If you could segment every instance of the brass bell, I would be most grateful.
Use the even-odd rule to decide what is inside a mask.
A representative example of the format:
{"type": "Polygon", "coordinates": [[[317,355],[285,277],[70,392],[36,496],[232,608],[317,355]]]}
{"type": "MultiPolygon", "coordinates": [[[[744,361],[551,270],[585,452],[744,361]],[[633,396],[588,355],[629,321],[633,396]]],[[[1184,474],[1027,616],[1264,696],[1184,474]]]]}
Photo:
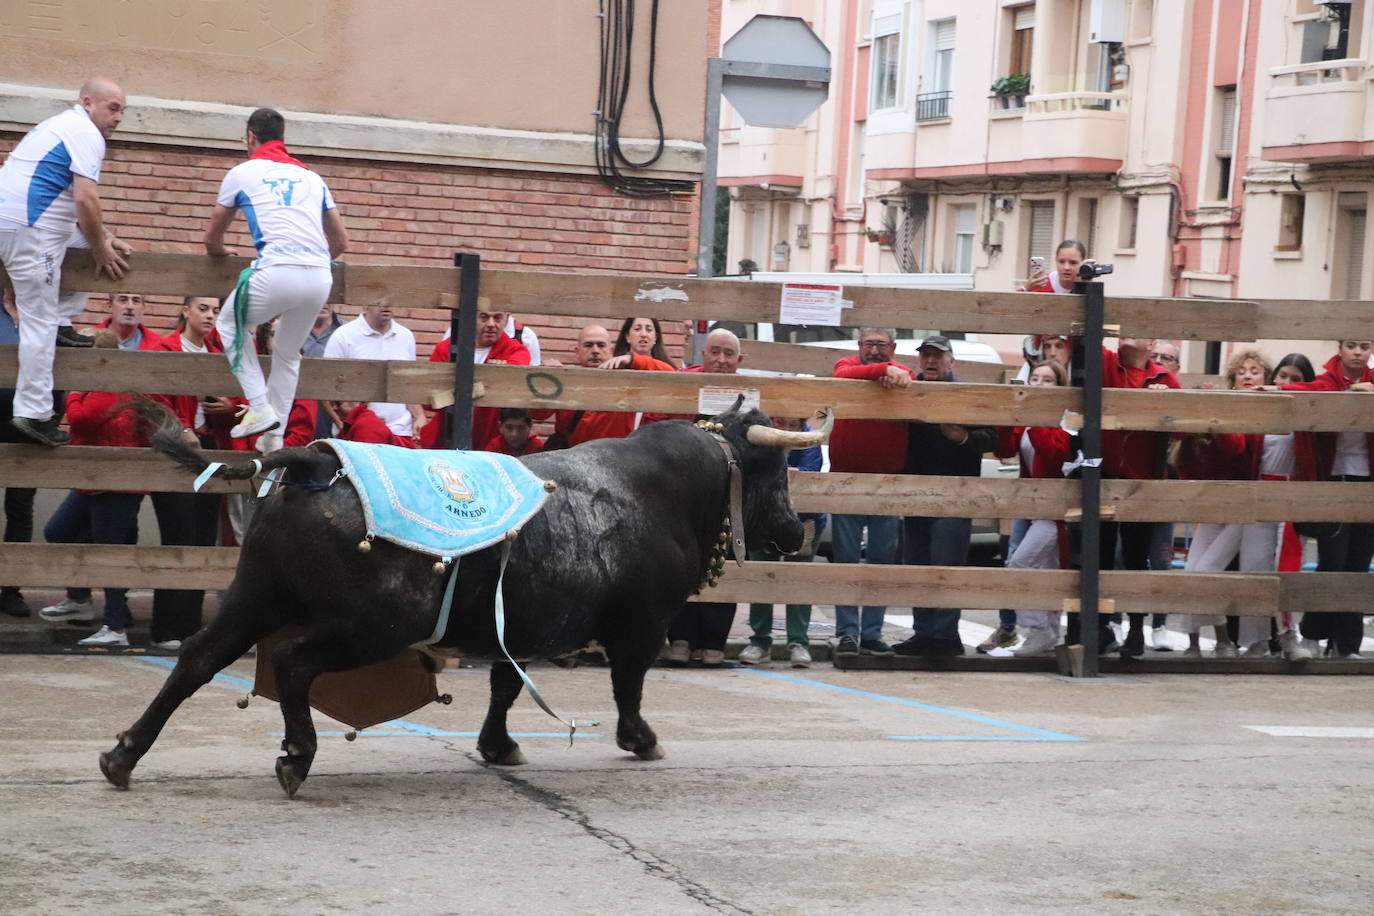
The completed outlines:
{"type": "Polygon", "coordinates": [[[361,553],[369,553],[372,548],[371,542],[365,539],[359,542],[356,549],[361,553]]]}
{"type": "Polygon", "coordinates": [[[435,575],[441,575],[445,572],[446,568],[445,564],[441,561],[437,561],[432,565],[432,570],[435,575]]]}
{"type": "Polygon", "coordinates": [[[344,737],[346,741],[351,742],[355,741],[358,736],[358,732],[355,730],[350,730],[344,733],[344,737]]]}
{"type": "Polygon", "coordinates": [[[249,706],[250,696],[246,694],[236,701],[236,704],[239,709],[245,709],[249,706]]]}
{"type": "Polygon", "coordinates": [[[546,492],[552,492],[556,490],[558,485],[556,481],[550,480],[544,480],[543,486],[546,492]]]}

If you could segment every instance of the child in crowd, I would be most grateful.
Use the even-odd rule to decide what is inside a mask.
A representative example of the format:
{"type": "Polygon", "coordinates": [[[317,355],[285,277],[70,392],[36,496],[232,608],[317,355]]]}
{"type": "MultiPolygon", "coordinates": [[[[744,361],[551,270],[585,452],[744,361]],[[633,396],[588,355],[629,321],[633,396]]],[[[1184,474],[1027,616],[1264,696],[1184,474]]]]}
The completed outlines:
{"type": "Polygon", "coordinates": [[[501,408],[499,414],[498,432],[485,443],[484,450],[518,457],[541,452],[544,443],[541,438],[532,434],[532,420],[528,410],[521,408],[501,408]]]}

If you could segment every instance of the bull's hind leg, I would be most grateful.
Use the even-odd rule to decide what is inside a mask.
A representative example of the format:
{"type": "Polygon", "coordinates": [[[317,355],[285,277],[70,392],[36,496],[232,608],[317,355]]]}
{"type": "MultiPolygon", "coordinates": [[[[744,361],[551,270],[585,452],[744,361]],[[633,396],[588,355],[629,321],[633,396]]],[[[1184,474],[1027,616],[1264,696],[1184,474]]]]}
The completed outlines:
{"type": "Polygon", "coordinates": [[[101,771],[110,783],[121,789],[128,789],[132,770],[151,747],[175,710],[218,672],[242,656],[258,640],[280,626],[280,618],[273,609],[265,610],[264,605],[244,596],[240,588],[232,586],[225,593],[218,613],[208,625],[185,641],[174,669],[144,713],[127,731],[120,733],[117,744],[109,751],[101,754],[99,760],[101,771]]]}
{"type": "Polygon", "coordinates": [[[654,642],[647,647],[622,639],[607,644],[614,698],[618,708],[617,745],[644,760],[656,760],[664,757],[665,753],[654,732],[640,714],[644,678],[658,653],[658,647],[663,638],[661,631],[654,642]]]}
{"type": "Polygon", "coordinates": [[[401,650],[406,643],[392,644],[372,634],[364,637],[346,623],[319,626],[298,637],[283,641],[274,651],[273,660],[285,733],[281,746],[284,753],[276,762],[276,775],[283,790],[292,798],[307,777],[317,750],[317,737],[309,704],[310,687],[320,673],[349,670],[389,658],[401,650]]]}
{"type": "Polygon", "coordinates": [[[506,662],[493,662],[490,677],[490,705],[478,739],[478,751],[486,762],[501,765],[519,765],[527,762],[517,743],[510,737],[507,726],[507,713],[522,689],[523,683],[512,664],[506,662]]]}

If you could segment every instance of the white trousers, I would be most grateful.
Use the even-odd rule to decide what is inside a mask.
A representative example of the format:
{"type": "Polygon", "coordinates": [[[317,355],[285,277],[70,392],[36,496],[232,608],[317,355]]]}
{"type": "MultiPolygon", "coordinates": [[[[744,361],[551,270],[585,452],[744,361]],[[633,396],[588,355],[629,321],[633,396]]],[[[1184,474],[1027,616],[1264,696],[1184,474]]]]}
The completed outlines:
{"type": "MultiPolygon", "coordinates": [[[[332,286],[331,268],[287,265],[275,265],[253,271],[249,281],[249,306],[245,316],[245,342],[237,377],[254,413],[261,415],[270,407],[284,424],[290,412],[298,381],[302,348],[318,313],[326,302],[332,286]],[[275,336],[270,376],[265,381],[251,335],[253,327],[280,317],[275,336]]],[[[231,293],[220,312],[217,325],[226,353],[232,363],[236,346],[235,295],[231,293]]]]}
{"type": "MultiPolygon", "coordinates": [[[[1239,567],[1241,572],[1262,572],[1276,570],[1282,525],[1277,523],[1234,524],[1202,523],[1195,526],[1184,571],[1223,572],[1239,554],[1239,567]]],[[[1240,616],[1239,643],[1245,645],[1269,638],[1269,621],[1268,617],[1240,616]]],[[[1184,632],[1197,633],[1203,625],[1225,626],[1225,616],[1198,615],[1181,615],[1184,632]]]]}
{"type": "Polygon", "coordinates": [[[67,324],[85,308],[86,294],[60,294],[61,268],[72,232],[0,223],[0,258],[13,283],[19,316],[19,368],[13,405],[13,416],[45,421],[53,415],[53,365],[58,325],[67,324]]]}
{"type": "MultiPolygon", "coordinates": [[[[1031,521],[1026,534],[1015,551],[1005,564],[1006,568],[1027,569],[1059,569],[1060,564],[1058,526],[1055,521],[1041,519],[1031,521]]],[[[1030,629],[1047,629],[1058,635],[1060,627],[1061,611],[1017,610],[1016,621],[1018,625],[1030,629]]]]}

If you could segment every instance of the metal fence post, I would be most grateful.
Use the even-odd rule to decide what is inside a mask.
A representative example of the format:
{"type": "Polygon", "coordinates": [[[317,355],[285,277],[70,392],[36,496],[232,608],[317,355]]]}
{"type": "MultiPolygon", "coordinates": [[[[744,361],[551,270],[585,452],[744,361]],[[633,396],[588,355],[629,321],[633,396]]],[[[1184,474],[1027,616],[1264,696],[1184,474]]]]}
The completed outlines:
{"type": "Polygon", "coordinates": [[[460,253],[454,255],[454,263],[459,269],[459,296],[458,309],[452,313],[450,321],[450,361],[455,363],[454,396],[453,404],[448,413],[448,446],[452,449],[469,449],[486,445],[472,443],[472,397],[475,369],[473,360],[480,279],[480,255],[475,253],[460,253]]]}
{"type": "Polygon", "coordinates": [[[1099,676],[1099,613],[1101,522],[1101,461],[1104,293],[1101,281],[1077,281],[1072,291],[1084,297],[1083,330],[1073,345],[1074,384],[1083,388],[1082,427],[1078,435],[1082,460],[1080,482],[1082,513],[1080,548],[1080,588],[1079,633],[1083,654],[1083,677],[1099,676]]]}

